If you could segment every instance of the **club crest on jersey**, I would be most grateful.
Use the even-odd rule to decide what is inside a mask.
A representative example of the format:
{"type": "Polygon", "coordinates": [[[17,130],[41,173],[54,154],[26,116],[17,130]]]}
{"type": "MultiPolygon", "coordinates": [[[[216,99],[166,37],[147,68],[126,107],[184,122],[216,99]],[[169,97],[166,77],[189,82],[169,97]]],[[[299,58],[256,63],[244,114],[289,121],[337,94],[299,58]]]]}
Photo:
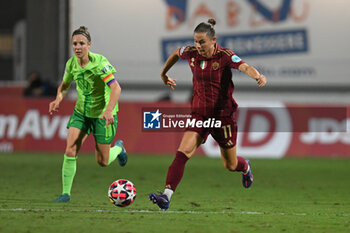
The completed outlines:
{"type": "Polygon", "coordinates": [[[195,66],[194,63],[195,59],[193,58],[191,58],[191,61],[190,66],[194,67],[195,66]]]}
{"type": "Polygon", "coordinates": [[[207,66],[207,61],[201,61],[200,64],[201,69],[204,70],[207,66]]]}
{"type": "Polygon", "coordinates": [[[218,70],[219,66],[220,66],[218,62],[213,62],[212,65],[213,70],[218,70]]]}

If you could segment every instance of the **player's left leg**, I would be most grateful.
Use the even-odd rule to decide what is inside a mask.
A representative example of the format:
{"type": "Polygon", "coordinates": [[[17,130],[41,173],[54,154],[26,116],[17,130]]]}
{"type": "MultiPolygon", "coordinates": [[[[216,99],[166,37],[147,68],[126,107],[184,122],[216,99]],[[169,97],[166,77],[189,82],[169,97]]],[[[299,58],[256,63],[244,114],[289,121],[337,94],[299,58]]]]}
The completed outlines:
{"type": "Polygon", "coordinates": [[[231,148],[224,148],[220,146],[221,153],[221,157],[225,167],[227,169],[230,171],[237,171],[242,172],[242,183],[245,188],[249,188],[253,182],[253,176],[251,168],[250,161],[240,156],[237,156],[236,151],[236,146],[235,146],[231,148]]]}
{"type": "Polygon", "coordinates": [[[112,148],[110,144],[104,144],[96,143],[95,154],[96,160],[102,167],[110,165],[117,158],[120,165],[120,166],[124,166],[127,162],[127,154],[122,140],[117,140],[112,148]]]}
{"type": "Polygon", "coordinates": [[[236,122],[234,115],[230,117],[221,117],[220,119],[223,127],[212,130],[212,134],[213,138],[217,141],[220,147],[222,160],[225,167],[227,169],[230,171],[238,171],[242,172],[242,181],[244,188],[249,188],[253,181],[253,177],[250,166],[250,162],[242,157],[241,156],[237,156],[236,151],[237,130],[237,126],[236,122]]]}
{"type": "Polygon", "coordinates": [[[113,162],[117,157],[120,166],[124,166],[127,162],[127,154],[122,140],[117,140],[113,146],[110,146],[116,134],[117,124],[118,120],[116,115],[114,123],[115,124],[111,124],[107,129],[106,123],[105,125],[105,120],[101,119],[95,119],[94,124],[95,128],[93,132],[95,139],[96,143],[95,152],[95,156],[97,161],[99,165],[103,166],[107,166],[113,162]]]}

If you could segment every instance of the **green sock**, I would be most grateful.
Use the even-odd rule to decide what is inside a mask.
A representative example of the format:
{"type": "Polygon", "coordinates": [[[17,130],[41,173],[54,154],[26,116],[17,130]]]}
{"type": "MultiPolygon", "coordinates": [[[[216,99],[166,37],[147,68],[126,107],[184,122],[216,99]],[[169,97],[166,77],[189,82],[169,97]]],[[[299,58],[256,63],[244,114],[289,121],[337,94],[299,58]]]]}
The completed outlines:
{"type": "Polygon", "coordinates": [[[63,190],[62,194],[68,193],[66,194],[70,195],[71,189],[76,171],[76,157],[69,157],[65,155],[64,154],[64,159],[62,169],[62,180],[63,190]]]}
{"type": "Polygon", "coordinates": [[[110,148],[109,158],[107,166],[114,161],[121,152],[122,150],[122,148],[118,146],[115,146],[110,148]]]}

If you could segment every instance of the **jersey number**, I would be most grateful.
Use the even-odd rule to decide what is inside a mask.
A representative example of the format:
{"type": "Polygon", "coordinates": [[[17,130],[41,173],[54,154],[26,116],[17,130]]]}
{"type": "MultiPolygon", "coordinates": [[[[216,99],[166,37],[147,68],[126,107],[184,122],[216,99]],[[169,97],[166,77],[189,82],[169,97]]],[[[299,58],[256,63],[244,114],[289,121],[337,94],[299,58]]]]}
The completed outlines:
{"type": "Polygon", "coordinates": [[[232,137],[231,126],[232,125],[224,125],[226,126],[222,126],[224,133],[224,137],[227,138],[228,138],[229,135],[230,139],[232,137]]]}

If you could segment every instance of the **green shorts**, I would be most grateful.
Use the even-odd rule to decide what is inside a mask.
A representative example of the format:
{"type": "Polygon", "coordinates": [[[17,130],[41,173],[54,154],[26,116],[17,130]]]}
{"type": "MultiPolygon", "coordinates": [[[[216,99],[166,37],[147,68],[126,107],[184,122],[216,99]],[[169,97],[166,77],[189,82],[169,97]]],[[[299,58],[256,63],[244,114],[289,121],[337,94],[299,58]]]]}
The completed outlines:
{"type": "Polygon", "coordinates": [[[117,125],[118,121],[117,115],[114,115],[114,123],[113,125],[109,125],[108,130],[104,119],[94,118],[85,117],[85,116],[79,113],[74,110],[67,125],[67,128],[74,127],[79,129],[87,133],[88,134],[92,133],[94,136],[96,142],[100,144],[111,144],[116,134],[117,125]]]}

